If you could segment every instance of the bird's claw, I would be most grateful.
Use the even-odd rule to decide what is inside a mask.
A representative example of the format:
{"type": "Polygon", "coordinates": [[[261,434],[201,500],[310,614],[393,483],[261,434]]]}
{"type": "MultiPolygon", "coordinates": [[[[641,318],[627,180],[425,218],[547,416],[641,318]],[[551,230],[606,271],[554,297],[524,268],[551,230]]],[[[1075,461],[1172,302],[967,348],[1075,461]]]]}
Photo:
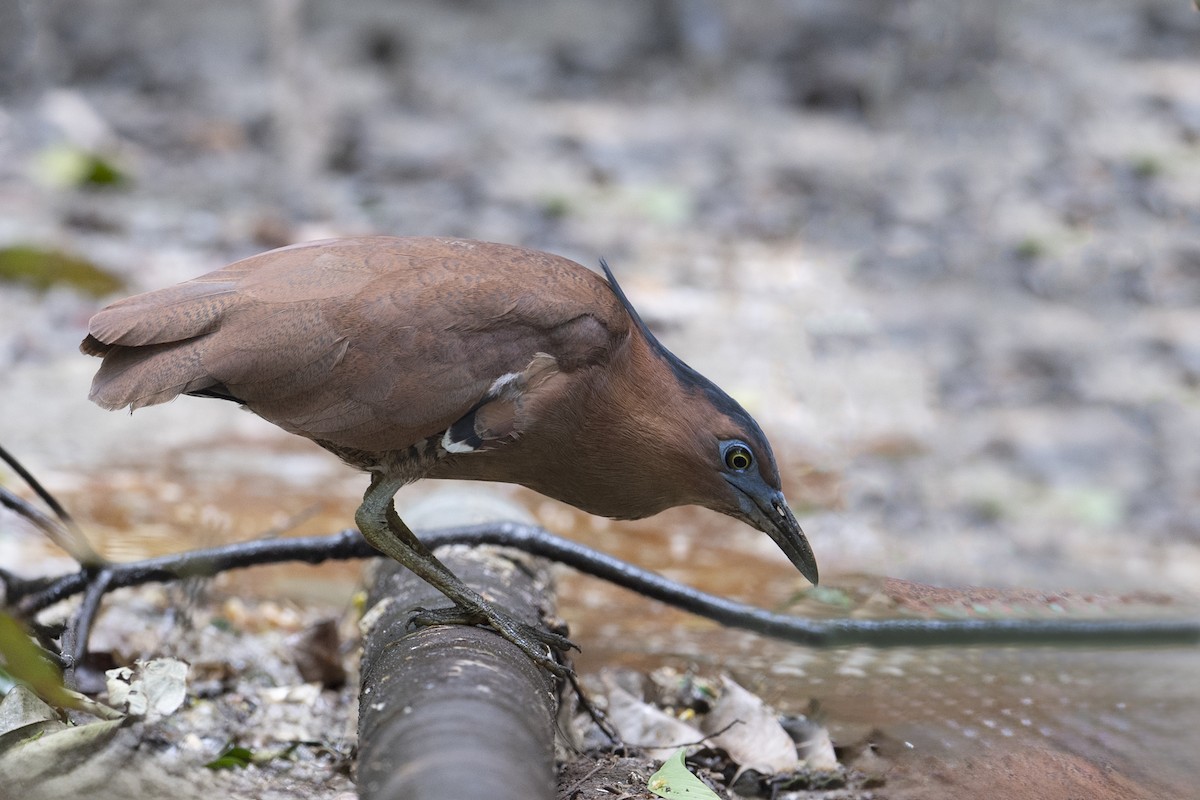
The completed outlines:
{"type": "Polygon", "coordinates": [[[446,607],[430,609],[418,608],[407,623],[413,627],[424,627],[436,625],[463,625],[488,627],[521,649],[531,660],[557,677],[565,679],[574,672],[555,658],[555,651],[566,652],[572,649],[579,651],[579,647],[566,637],[538,625],[531,625],[497,609],[484,607],[477,609],[455,605],[446,607]]]}

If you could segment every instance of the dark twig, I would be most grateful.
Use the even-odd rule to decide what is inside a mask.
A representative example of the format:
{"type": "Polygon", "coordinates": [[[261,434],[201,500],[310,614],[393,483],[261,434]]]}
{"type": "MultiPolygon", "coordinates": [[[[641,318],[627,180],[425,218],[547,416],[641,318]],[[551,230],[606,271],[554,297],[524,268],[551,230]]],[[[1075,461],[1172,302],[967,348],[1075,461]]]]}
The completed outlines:
{"type": "Polygon", "coordinates": [[[591,778],[602,769],[609,765],[606,760],[600,759],[591,770],[587,773],[574,784],[559,793],[563,797],[571,798],[574,792],[584,785],[591,778]]]}
{"type": "MultiPolygon", "coordinates": [[[[877,647],[975,645],[1082,646],[1200,645],[1200,620],[936,620],[916,619],[864,620],[858,619],[812,620],[766,611],[696,590],[552,534],[536,526],[511,523],[428,530],[420,537],[432,548],[453,544],[487,544],[507,546],[557,561],[583,572],[728,626],[807,646],[828,648],[861,645],[877,647]]],[[[327,536],[246,542],[112,566],[109,589],[194,576],[210,576],[229,569],[290,561],[309,563],[371,557],[378,555],[354,529],[327,536]]],[[[28,616],[86,589],[90,576],[83,572],[60,577],[51,585],[23,596],[17,608],[28,616]]]]}
{"type": "Polygon", "coordinates": [[[580,705],[599,729],[615,747],[624,745],[619,734],[609,722],[606,716],[590,699],[580,683],[574,671],[572,670],[567,673],[567,679],[580,705]]]}
{"type": "Polygon", "coordinates": [[[678,743],[670,745],[672,749],[687,748],[696,746],[705,745],[712,740],[722,735],[738,725],[746,723],[740,719],[734,719],[719,729],[710,733],[695,741],[678,743]]]}
{"type": "Polygon", "coordinates": [[[18,475],[42,500],[65,525],[75,526],[73,519],[65,509],[49,491],[45,489],[37,479],[25,468],[21,462],[17,459],[2,446],[0,446],[0,459],[9,465],[18,475]]]}
{"type": "Polygon", "coordinates": [[[73,672],[82,661],[87,653],[87,645],[94,620],[98,613],[104,595],[109,591],[113,576],[113,569],[105,568],[94,573],[88,583],[82,602],[71,623],[64,632],[62,651],[69,671],[73,672]]]}
{"type": "Polygon", "coordinates": [[[571,566],[577,570],[720,623],[771,637],[815,647],[871,646],[876,647],[968,645],[1191,645],[1200,644],[1200,620],[939,620],[913,619],[873,620],[850,619],[814,620],[774,613],[696,590],[530,525],[507,523],[430,532],[429,546],[441,546],[438,535],[452,536],[455,544],[503,544],[571,566]]]}
{"type": "MultiPolygon", "coordinates": [[[[249,541],[110,566],[112,575],[109,590],[153,582],[166,582],[192,577],[209,577],[231,569],[285,562],[321,563],[327,560],[344,560],[375,557],[379,555],[356,530],[348,529],[330,536],[249,541]]],[[[27,616],[34,614],[53,604],[85,590],[90,578],[88,573],[82,571],[62,576],[50,585],[25,595],[18,604],[18,611],[27,616]]]]}
{"type": "Polygon", "coordinates": [[[84,567],[97,567],[106,562],[94,549],[72,517],[58,501],[23,465],[17,458],[0,445],[0,457],[32,490],[53,512],[57,520],[43,513],[16,495],[0,487],[0,503],[29,520],[84,567]]]}
{"type": "Polygon", "coordinates": [[[62,540],[66,538],[66,533],[61,523],[24,499],[4,487],[0,487],[0,504],[24,518],[54,541],[61,544],[62,540]]]}
{"type": "Polygon", "coordinates": [[[0,569],[0,581],[5,589],[2,601],[2,605],[11,605],[21,598],[45,590],[63,580],[63,576],[40,576],[33,578],[23,578],[8,570],[0,569]]]}

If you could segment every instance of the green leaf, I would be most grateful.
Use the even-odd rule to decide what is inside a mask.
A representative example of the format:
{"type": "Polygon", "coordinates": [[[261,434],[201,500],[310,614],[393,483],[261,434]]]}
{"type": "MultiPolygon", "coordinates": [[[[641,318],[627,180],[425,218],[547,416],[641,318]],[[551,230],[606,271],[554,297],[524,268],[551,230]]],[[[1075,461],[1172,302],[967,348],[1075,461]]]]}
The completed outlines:
{"type": "Polygon", "coordinates": [[[230,744],[216,759],[204,765],[211,770],[229,769],[240,769],[249,766],[254,760],[254,755],[250,749],[230,744]]]}
{"type": "Polygon", "coordinates": [[[662,767],[650,777],[647,787],[650,792],[662,798],[688,798],[692,800],[720,800],[719,796],[715,793],[695,775],[688,770],[684,763],[684,750],[680,749],[665,761],[662,767]]]}
{"type": "Polygon", "coordinates": [[[55,145],[45,149],[38,154],[34,163],[36,176],[49,186],[64,187],[121,187],[129,182],[128,176],[111,160],[100,154],[68,145],[55,145]]]}
{"type": "Polygon", "coordinates": [[[58,707],[77,707],[77,701],[64,687],[60,671],[31,639],[17,620],[5,613],[0,612],[0,659],[6,675],[29,686],[37,695],[51,705],[58,707]]]}
{"type": "Polygon", "coordinates": [[[809,587],[805,598],[811,601],[844,609],[851,609],[854,605],[854,598],[845,590],[825,585],[813,587],[809,587]]]}
{"type": "Polygon", "coordinates": [[[285,747],[277,750],[265,750],[257,753],[247,748],[238,746],[231,743],[227,746],[220,756],[205,765],[209,769],[217,770],[222,769],[241,769],[253,764],[261,765],[277,759],[285,759],[291,757],[295,750],[300,746],[301,742],[292,742],[285,747]]]}
{"type": "Polygon", "coordinates": [[[45,291],[57,285],[66,285],[93,297],[100,297],[123,288],[123,282],[86,259],[52,250],[29,246],[16,245],[0,248],[0,282],[25,285],[38,291],[45,291]]]}

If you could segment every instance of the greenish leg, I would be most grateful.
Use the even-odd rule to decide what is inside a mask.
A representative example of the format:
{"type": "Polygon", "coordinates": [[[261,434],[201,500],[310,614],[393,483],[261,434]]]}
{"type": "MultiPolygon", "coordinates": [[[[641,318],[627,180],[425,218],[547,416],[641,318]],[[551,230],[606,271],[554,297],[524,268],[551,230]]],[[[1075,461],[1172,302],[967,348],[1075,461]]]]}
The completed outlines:
{"type": "Polygon", "coordinates": [[[404,483],[372,473],[372,481],[355,516],[359,530],[373,547],[398,562],[445,595],[455,603],[454,607],[421,611],[411,621],[418,625],[451,624],[486,625],[517,646],[536,663],[559,676],[565,676],[567,669],[555,660],[549,648],[565,651],[575,646],[568,639],[538,626],[528,624],[497,608],[465,584],[426,547],[399,517],[394,508],[393,497],[404,483]]]}

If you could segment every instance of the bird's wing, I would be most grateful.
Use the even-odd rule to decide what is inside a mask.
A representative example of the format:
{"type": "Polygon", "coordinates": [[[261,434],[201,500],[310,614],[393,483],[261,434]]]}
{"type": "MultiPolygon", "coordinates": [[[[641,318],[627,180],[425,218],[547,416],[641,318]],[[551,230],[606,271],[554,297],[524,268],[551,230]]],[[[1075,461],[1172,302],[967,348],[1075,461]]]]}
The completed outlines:
{"type": "MultiPolygon", "coordinates": [[[[566,259],[505,246],[455,240],[381,238],[341,240],[285,248],[248,259],[182,285],[130,298],[108,307],[93,318],[83,350],[105,358],[93,384],[92,399],[108,408],[149,406],[185,393],[229,397],[291,432],[345,447],[373,451],[400,449],[444,430],[471,413],[489,431],[503,431],[503,403],[480,404],[505,376],[524,375],[540,352],[552,356],[554,369],[570,371],[603,360],[627,330],[625,318],[602,279],[566,259]]],[[[545,363],[528,377],[545,378],[545,363]]]]}

